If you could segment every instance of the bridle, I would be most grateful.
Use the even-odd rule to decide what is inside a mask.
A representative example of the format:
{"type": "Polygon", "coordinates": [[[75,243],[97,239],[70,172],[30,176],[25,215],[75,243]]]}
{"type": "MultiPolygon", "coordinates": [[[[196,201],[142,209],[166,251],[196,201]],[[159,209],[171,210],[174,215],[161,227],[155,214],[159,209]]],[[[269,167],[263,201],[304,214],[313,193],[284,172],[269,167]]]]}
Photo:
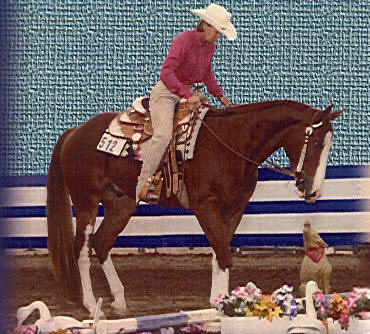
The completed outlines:
{"type": "Polygon", "coordinates": [[[321,120],[319,123],[313,124],[312,125],[313,121],[312,121],[310,126],[305,129],[305,139],[304,144],[302,148],[299,160],[294,177],[296,182],[296,186],[300,191],[304,191],[304,186],[305,174],[303,170],[303,165],[305,160],[306,154],[309,138],[312,134],[314,129],[319,128],[323,123],[321,120]]]}
{"type": "Polygon", "coordinates": [[[269,160],[265,160],[266,164],[260,163],[256,161],[249,158],[243,154],[237,151],[230,146],[211,129],[204,120],[200,119],[204,127],[224,146],[230,151],[237,156],[242,159],[258,166],[272,170],[281,174],[293,177],[295,179],[298,190],[300,185],[304,187],[304,181],[305,175],[303,169],[303,165],[305,160],[308,143],[310,137],[315,129],[323,125],[323,123],[321,120],[319,123],[313,124],[316,113],[315,113],[310,124],[310,126],[306,127],[305,134],[305,141],[303,146],[301,152],[298,164],[295,173],[287,169],[276,164],[269,160]]]}

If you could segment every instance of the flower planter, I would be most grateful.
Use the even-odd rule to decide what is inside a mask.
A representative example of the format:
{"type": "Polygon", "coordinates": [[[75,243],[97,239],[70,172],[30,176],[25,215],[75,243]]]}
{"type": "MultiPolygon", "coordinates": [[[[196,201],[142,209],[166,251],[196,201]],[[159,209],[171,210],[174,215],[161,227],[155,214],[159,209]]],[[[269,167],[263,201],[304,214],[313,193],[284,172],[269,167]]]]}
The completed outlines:
{"type": "MultiPolygon", "coordinates": [[[[291,328],[305,320],[306,316],[304,315],[298,315],[296,318],[290,321],[288,318],[274,319],[270,322],[266,319],[260,319],[257,317],[221,317],[221,334],[286,334],[289,328],[291,328]]],[[[348,330],[343,330],[338,322],[334,322],[330,317],[328,323],[329,334],[370,334],[370,320],[365,320],[351,319],[348,330]]],[[[325,333],[323,325],[318,321],[316,325],[311,323],[312,328],[316,326],[320,331],[317,333],[325,333]]]]}
{"type": "Polygon", "coordinates": [[[221,334],[279,334],[296,333],[345,334],[370,334],[370,288],[355,287],[350,294],[344,297],[335,293],[328,298],[319,291],[316,281],[309,281],[306,287],[305,314],[298,314],[298,306],[292,295],[292,288],[286,285],[274,291],[272,295],[263,295],[260,289],[256,287],[254,283],[250,282],[244,287],[239,286],[232,291],[230,295],[220,296],[216,300],[218,311],[222,311],[226,316],[221,318],[221,334]],[[281,318],[282,314],[286,315],[281,318]]]}
{"type": "Polygon", "coordinates": [[[279,334],[285,334],[290,322],[288,318],[275,319],[275,317],[271,322],[266,319],[260,319],[257,317],[221,317],[221,334],[272,334],[270,333],[279,334]]]}
{"type": "Polygon", "coordinates": [[[338,322],[334,322],[330,317],[328,320],[328,324],[329,334],[370,334],[370,320],[368,320],[350,319],[349,326],[348,330],[343,329],[342,330],[340,325],[338,322]]]}

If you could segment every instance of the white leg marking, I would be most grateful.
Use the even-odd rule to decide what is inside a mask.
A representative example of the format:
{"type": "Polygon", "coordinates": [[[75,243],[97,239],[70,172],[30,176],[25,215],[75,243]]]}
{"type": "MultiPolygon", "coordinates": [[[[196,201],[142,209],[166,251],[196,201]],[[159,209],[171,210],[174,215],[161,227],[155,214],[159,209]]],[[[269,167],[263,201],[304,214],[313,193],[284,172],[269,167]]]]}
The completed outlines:
{"type": "Polygon", "coordinates": [[[224,269],[226,270],[220,270],[220,279],[219,277],[220,285],[220,293],[224,295],[228,295],[229,293],[229,269],[224,269]]]}
{"type": "Polygon", "coordinates": [[[107,260],[103,263],[102,267],[109,284],[112,296],[114,297],[114,301],[111,305],[115,312],[123,315],[127,310],[124,294],[124,288],[120,279],[116,271],[112,260],[110,254],[108,254],[107,260]]]}
{"type": "Polygon", "coordinates": [[[229,269],[224,270],[224,271],[219,268],[218,262],[216,258],[216,255],[213,251],[212,264],[212,282],[210,300],[210,304],[214,306],[214,302],[217,297],[221,294],[226,295],[229,293],[229,269]]]}
{"type": "Polygon", "coordinates": [[[90,267],[89,248],[88,243],[90,235],[93,233],[93,226],[89,224],[86,228],[85,233],[85,240],[78,259],[78,264],[80,272],[82,285],[83,295],[83,305],[88,309],[90,313],[90,317],[94,317],[96,306],[96,301],[93,292],[91,283],[90,272],[89,273],[90,267]]]}
{"type": "Polygon", "coordinates": [[[313,180],[312,191],[312,192],[316,191],[320,192],[321,187],[324,180],[329,152],[332,145],[332,132],[330,131],[326,133],[324,141],[324,146],[320,156],[320,159],[316,173],[313,180]]]}
{"type": "Polygon", "coordinates": [[[213,253],[212,262],[212,281],[210,299],[210,304],[213,305],[216,298],[218,297],[220,288],[219,287],[219,273],[220,269],[218,265],[218,263],[216,259],[216,255],[214,251],[213,253]]]}

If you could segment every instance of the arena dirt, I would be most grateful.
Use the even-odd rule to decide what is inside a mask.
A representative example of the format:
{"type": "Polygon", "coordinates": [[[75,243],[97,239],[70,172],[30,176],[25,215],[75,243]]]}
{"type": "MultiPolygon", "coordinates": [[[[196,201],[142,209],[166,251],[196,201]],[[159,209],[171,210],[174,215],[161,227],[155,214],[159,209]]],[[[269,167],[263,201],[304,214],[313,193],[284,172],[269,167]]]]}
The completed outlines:
{"type": "MultiPolygon", "coordinates": [[[[179,255],[140,254],[136,255],[112,256],[119,275],[124,284],[128,311],[127,317],[132,317],[206,308],[209,308],[209,297],[211,282],[211,255],[179,255]]],[[[41,300],[47,304],[53,316],[60,315],[68,315],[80,320],[88,319],[88,314],[84,308],[65,301],[54,278],[50,258],[46,255],[21,256],[5,255],[1,285],[5,287],[3,298],[4,307],[2,316],[6,319],[2,333],[11,333],[16,324],[16,311],[18,307],[26,305],[36,300],[41,300]]],[[[266,293],[270,293],[284,284],[292,285],[298,294],[300,265],[303,259],[303,253],[296,254],[268,255],[233,255],[234,266],[230,274],[230,288],[252,281],[266,293]]],[[[331,283],[332,291],[341,292],[350,291],[353,286],[370,286],[369,256],[331,255],[329,259],[333,268],[331,283]]],[[[113,300],[110,294],[107,282],[95,256],[91,268],[92,279],[95,296],[103,298],[103,309],[108,319],[113,318],[109,306],[113,300]]],[[[33,314],[28,320],[31,324],[38,319],[38,314],[33,314]]]]}

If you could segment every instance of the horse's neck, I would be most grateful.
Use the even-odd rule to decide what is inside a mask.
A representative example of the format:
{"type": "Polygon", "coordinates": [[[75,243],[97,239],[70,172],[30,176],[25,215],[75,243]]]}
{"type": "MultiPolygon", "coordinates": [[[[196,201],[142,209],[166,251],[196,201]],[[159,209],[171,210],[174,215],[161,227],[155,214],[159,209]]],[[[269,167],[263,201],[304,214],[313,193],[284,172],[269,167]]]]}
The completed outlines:
{"type": "Polygon", "coordinates": [[[284,137],[292,126],[296,125],[306,118],[302,110],[295,108],[292,102],[279,101],[266,106],[266,103],[241,106],[232,110],[229,115],[224,118],[227,134],[236,133],[235,128],[239,129],[237,136],[232,136],[233,147],[246,154],[250,158],[260,163],[282,146],[284,137]]]}

